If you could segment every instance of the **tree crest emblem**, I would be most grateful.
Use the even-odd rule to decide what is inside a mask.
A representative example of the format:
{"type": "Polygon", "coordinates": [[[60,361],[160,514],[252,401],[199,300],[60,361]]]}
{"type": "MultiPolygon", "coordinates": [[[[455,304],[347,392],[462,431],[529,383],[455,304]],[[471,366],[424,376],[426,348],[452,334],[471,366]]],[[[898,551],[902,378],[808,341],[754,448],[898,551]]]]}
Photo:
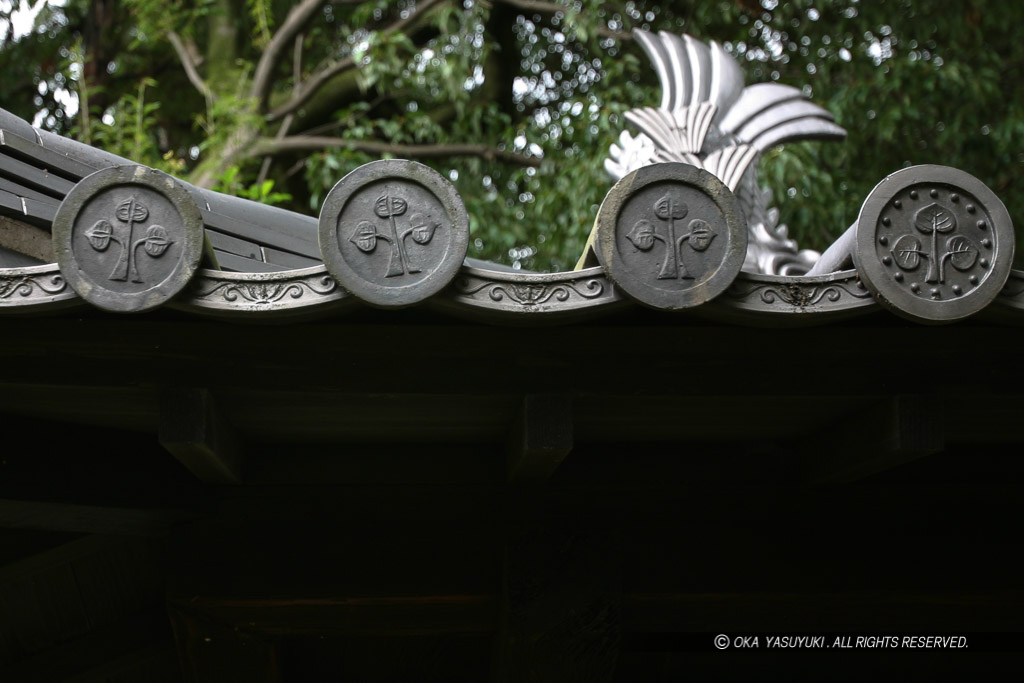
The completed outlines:
{"type": "Polygon", "coordinates": [[[900,269],[910,272],[917,269],[923,260],[929,262],[925,282],[935,284],[945,284],[947,260],[957,271],[965,272],[973,267],[978,257],[978,249],[971,239],[963,235],[953,234],[948,237],[940,249],[939,234],[955,233],[958,226],[956,219],[952,211],[938,203],[932,203],[920,209],[915,215],[913,225],[917,230],[930,238],[929,250],[925,251],[925,246],[920,239],[911,233],[901,236],[894,244],[890,254],[893,260],[900,269]]]}
{"type": "Polygon", "coordinates": [[[647,219],[639,219],[625,237],[637,249],[643,252],[651,251],[657,241],[663,243],[666,248],[666,255],[656,279],[695,279],[687,271],[682,258],[682,246],[687,243],[695,252],[703,252],[708,248],[716,235],[709,224],[701,219],[692,219],[688,225],[689,232],[678,237],[676,222],[684,219],[688,213],[688,206],[671,191],[655,201],[652,208],[655,217],[667,224],[667,236],[658,233],[657,226],[647,219]]]}
{"type": "Polygon", "coordinates": [[[391,234],[379,231],[376,222],[365,220],[359,222],[349,239],[361,252],[369,254],[375,250],[379,239],[389,243],[391,252],[385,277],[389,278],[409,274],[414,274],[422,271],[410,262],[405,242],[410,235],[414,243],[424,246],[431,241],[439,224],[418,213],[411,214],[408,227],[400,230],[396,218],[405,215],[409,206],[405,199],[397,195],[386,193],[377,198],[374,204],[374,214],[381,219],[387,219],[391,234]]]}
{"type": "Polygon", "coordinates": [[[84,233],[94,251],[102,252],[107,250],[112,241],[121,247],[119,257],[109,278],[113,281],[127,281],[129,274],[133,283],[143,283],[137,269],[137,250],[141,247],[150,258],[160,258],[175,241],[168,239],[167,230],[162,226],[154,224],[148,227],[144,237],[133,241],[134,226],[147,220],[150,214],[149,209],[134,196],[116,205],[114,223],[106,219],[99,220],[84,233]]]}

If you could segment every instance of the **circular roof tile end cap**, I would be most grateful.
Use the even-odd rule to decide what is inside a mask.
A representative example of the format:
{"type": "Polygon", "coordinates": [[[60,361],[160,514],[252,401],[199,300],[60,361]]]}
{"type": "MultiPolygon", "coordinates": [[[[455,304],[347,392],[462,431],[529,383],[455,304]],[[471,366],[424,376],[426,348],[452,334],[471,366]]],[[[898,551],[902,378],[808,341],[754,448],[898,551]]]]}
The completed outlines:
{"type": "Polygon", "coordinates": [[[1008,279],[1013,264],[1015,241],[1013,225],[1005,206],[987,186],[975,177],[959,169],[936,165],[921,165],[900,170],[886,177],[869,193],[859,212],[853,260],[862,280],[882,306],[907,319],[924,324],[945,324],[968,318],[983,309],[996,298],[1008,279]]]}
{"type": "Polygon", "coordinates": [[[53,222],[52,236],[57,262],[62,274],[78,295],[100,309],[121,313],[145,312],[161,306],[184,290],[200,266],[204,248],[204,226],[200,210],[186,189],[172,177],[159,171],[138,165],[124,165],[99,170],[80,180],[60,203],[53,222]]]}
{"type": "Polygon", "coordinates": [[[626,175],[613,186],[602,203],[597,216],[597,257],[610,279],[630,297],[651,308],[676,311],[696,307],[718,296],[730,286],[742,268],[748,241],[747,228],[734,195],[718,178],[705,170],[685,163],[663,163],[643,167],[626,175]]]}
{"type": "Polygon", "coordinates": [[[380,160],[361,166],[341,179],[327,195],[319,219],[319,246],[326,269],[344,288],[366,303],[379,308],[401,308],[421,302],[443,290],[458,273],[467,254],[469,238],[469,219],[462,199],[452,184],[434,169],[418,162],[406,160],[380,160]]]}

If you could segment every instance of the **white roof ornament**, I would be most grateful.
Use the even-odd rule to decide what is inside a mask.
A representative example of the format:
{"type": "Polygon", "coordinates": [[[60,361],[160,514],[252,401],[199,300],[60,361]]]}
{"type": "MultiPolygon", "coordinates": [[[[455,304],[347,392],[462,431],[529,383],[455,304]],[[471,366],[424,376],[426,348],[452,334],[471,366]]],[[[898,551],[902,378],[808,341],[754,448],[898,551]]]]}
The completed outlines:
{"type": "Polygon", "coordinates": [[[845,138],[846,130],[835,124],[831,113],[813,103],[797,88],[772,82],[743,87],[744,75],[737,61],[713,40],[709,47],[688,35],[679,36],[662,31],[657,35],[635,29],[634,35],[649,57],[662,85],[662,101],[659,108],[646,107],[626,112],[626,121],[640,131],[636,136],[623,130],[618,144],[611,144],[604,168],[617,180],[641,166],[665,162],[684,162],[705,169],[717,177],[736,195],[748,225],[749,241],[743,271],[783,275],[804,275],[820,256],[817,251],[799,250],[795,241],[788,238],[786,225],[778,225],[778,211],[770,207],[771,192],[758,187],[756,165],[760,153],[783,142],[812,139],[837,140],[845,138]]]}

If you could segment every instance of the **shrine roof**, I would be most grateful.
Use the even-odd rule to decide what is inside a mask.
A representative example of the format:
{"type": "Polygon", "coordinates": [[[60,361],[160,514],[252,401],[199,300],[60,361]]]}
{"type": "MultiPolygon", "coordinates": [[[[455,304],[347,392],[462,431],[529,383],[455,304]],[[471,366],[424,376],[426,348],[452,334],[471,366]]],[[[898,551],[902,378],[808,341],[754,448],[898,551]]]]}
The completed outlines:
{"type": "Polygon", "coordinates": [[[637,305],[739,325],[782,327],[825,324],[886,309],[920,323],[952,322],[974,315],[1003,325],[1024,322],[1024,271],[1012,270],[1013,229],[1002,203],[987,188],[956,168],[916,167],[892,175],[867,198],[861,212],[874,211],[871,228],[844,237],[825,256],[835,267],[816,275],[777,275],[742,271],[746,227],[728,192],[711,174],[679,163],[644,167],[611,190],[597,218],[596,237],[577,271],[532,274],[465,257],[469,223],[461,199],[442,177],[417,163],[395,160],[370,164],[345,177],[330,195],[319,219],[193,186],[98,149],[38,129],[0,109],[0,315],[62,312],[93,305],[105,310],[133,312],[165,305],[193,315],[229,320],[316,319],[368,306],[388,309],[417,306],[473,321],[502,324],[568,323],[610,315],[637,305]],[[673,226],[686,211],[684,200],[692,207],[691,233],[657,257],[660,224],[673,226]],[[880,233],[903,198],[908,226],[891,240],[880,233]],[[195,213],[192,237],[174,236],[172,222],[195,213]],[[118,204],[116,193],[127,187],[148,200],[118,204]],[[131,239],[137,221],[141,239],[121,248],[119,261],[108,245],[131,239]],[[928,211],[938,229],[912,228],[928,211]],[[169,222],[141,232],[150,213],[169,222]],[[654,210],[637,208],[645,191],[656,200],[654,210]],[[399,218],[410,224],[401,235],[387,233],[399,218]],[[159,257],[181,245],[181,263],[159,257]],[[705,203],[715,220],[694,219],[705,203]],[[656,201],[668,201],[674,216],[661,212],[656,201]],[[138,270],[166,264],[163,271],[140,275],[138,270]],[[141,282],[159,275],[162,289],[141,282]],[[697,257],[720,259],[709,266],[699,264],[697,257]],[[929,257],[929,241],[941,258],[929,257]],[[691,277],[686,268],[706,270],[691,277]]]}

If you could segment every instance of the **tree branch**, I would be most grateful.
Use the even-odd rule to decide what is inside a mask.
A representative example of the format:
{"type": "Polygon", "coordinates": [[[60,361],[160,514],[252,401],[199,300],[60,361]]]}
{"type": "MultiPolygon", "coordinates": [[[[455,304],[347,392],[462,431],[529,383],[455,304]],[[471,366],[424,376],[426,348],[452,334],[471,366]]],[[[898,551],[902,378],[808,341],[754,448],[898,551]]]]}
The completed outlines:
{"type": "MultiPolygon", "coordinates": [[[[268,121],[276,121],[297,110],[318,92],[325,84],[336,76],[355,67],[355,62],[352,56],[348,56],[321,70],[309,77],[287,102],[273,109],[267,116],[268,121]]],[[[409,11],[407,16],[380,30],[384,36],[404,29],[415,19],[434,6],[447,0],[422,0],[416,7],[409,11]]]]}
{"type": "Polygon", "coordinates": [[[259,138],[246,156],[276,155],[294,152],[313,152],[331,148],[346,149],[380,155],[389,154],[398,157],[423,158],[436,158],[466,156],[478,157],[490,161],[497,161],[522,166],[540,166],[541,159],[492,148],[485,145],[461,144],[408,145],[366,140],[353,140],[331,137],[296,135],[280,139],[270,138],[259,138]]]}
{"type": "MultiPolygon", "coordinates": [[[[295,38],[293,53],[293,87],[295,91],[301,86],[302,62],[303,45],[305,34],[301,32],[295,38]]],[[[294,114],[287,114],[281,124],[275,137],[277,139],[281,139],[287,136],[294,119],[294,114]]],[[[262,185],[268,175],[272,161],[272,157],[268,155],[263,160],[257,180],[257,185],[262,185]]]]}
{"type": "Polygon", "coordinates": [[[300,89],[285,103],[269,112],[267,119],[272,122],[294,112],[304,104],[327,82],[334,77],[356,66],[353,58],[349,56],[318,72],[305,81],[300,89]]]}
{"type": "Polygon", "coordinates": [[[198,47],[192,38],[186,35],[183,39],[184,45],[186,50],[197,69],[202,66],[205,60],[204,56],[200,51],[198,47]]]}
{"type": "MultiPolygon", "coordinates": [[[[359,113],[360,118],[367,119],[370,112],[382,103],[405,95],[410,91],[406,90],[402,90],[394,93],[379,94],[368,104],[367,108],[359,113]]],[[[297,133],[306,136],[311,136],[318,135],[334,129],[341,129],[351,122],[347,119],[345,120],[336,120],[307,129],[297,133]]]]}
{"type": "Polygon", "coordinates": [[[167,32],[167,36],[179,58],[189,80],[206,99],[211,102],[217,99],[215,95],[199,74],[195,64],[180,36],[174,30],[167,32]]]}
{"type": "Polygon", "coordinates": [[[326,0],[303,0],[300,4],[292,8],[285,20],[268,43],[256,67],[250,92],[251,97],[259,102],[260,111],[265,111],[271,88],[273,72],[280,61],[286,48],[305,27],[326,0]]]}

